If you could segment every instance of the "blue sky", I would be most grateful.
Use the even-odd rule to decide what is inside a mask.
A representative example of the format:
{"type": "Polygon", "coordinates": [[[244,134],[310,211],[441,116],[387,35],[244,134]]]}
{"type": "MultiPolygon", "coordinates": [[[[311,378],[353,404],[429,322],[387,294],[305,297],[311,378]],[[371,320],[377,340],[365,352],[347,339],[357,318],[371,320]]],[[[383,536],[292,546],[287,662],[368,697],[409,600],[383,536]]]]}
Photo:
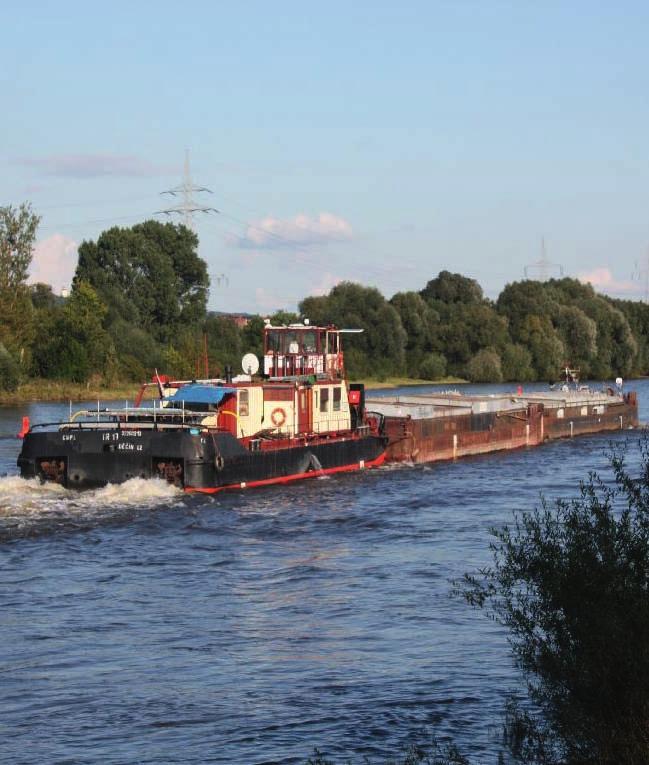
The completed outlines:
{"type": "Polygon", "coordinates": [[[214,191],[203,200],[222,212],[196,221],[201,253],[213,276],[228,276],[212,289],[211,308],[263,312],[294,305],[305,295],[326,291],[339,280],[350,279],[377,286],[388,298],[398,290],[420,289],[443,268],[475,277],[493,298],[507,282],[522,278],[524,267],[539,260],[543,235],[550,261],[562,264],[566,275],[587,277],[609,294],[642,298],[645,284],[631,279],[637,261],[645,267],[648,249],[649,137],[649,5],[629,2],[411,2],[299,3],[279,2],[109,3],[6,3],[3,8],[0,77],[5,108],[0,124],[0,205],[30,201],[42,216],[35,274],[62,285],[73,266],[77,244],[112,225],[133,225],[166,204],[159,192],[180,182],[185,148],[190,150],[194,180],[214,191]]]}

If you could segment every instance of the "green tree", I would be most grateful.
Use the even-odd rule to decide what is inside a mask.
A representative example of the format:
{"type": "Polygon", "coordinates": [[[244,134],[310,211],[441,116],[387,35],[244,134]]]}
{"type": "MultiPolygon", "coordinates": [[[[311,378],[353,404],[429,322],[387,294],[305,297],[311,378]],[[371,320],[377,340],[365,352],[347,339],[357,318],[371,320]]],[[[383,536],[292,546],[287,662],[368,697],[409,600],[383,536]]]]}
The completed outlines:
{"type": "Polygon", "coordinates": [[[591,375],[591,363],[597,358],[597,323],[589,317],[579,308],[573,305],[561,305],[557,313],[556,323],[559,334],[564,346],[566,357],[565,361],[572,367],[580,368],[582,379],[591,375]]]}
{"type": "Polygon", "coordinates": [[[30,362],[30,349],[34,331],[32,302],[26,282],[32,258],[35,239],[40,217],[34,214],[29,203],[24,203],[17,208],[12,206],[0,207],[0,342],[12,356],[24,369],[28,369],[30,362]]]}
{"type": "Polygon", "coordinates": [[[19,288],[25,285],[33,255],[33,250],[37,229],[41,218],[34,214],[29,203],[23,203],[18,209],[12,206],[0,207],[0,295],[5,296],[15,292],[19,288]]]}
{"type": "Polygon", "coordinates": [[[345,346],[345,359],[348,371],[353,376],[384,376],[403,373],[405,363],[405,348],[407,337],[398,313],[385,299],[377,289],[349,282],[342,282],[334,287],[328,296],[306,298],[299,304],[301,315],[309,318],[313,325],[334,324],[342,328],[362,328],[364,333],[349,339],[345,346]]]}
{"type": "Polygon", "coordinates": [[[271,324],[278,326],[284,325],[288,325],[294,323],[298,323],[300,319],[299,315],[293,312],[279,310],[270,316],[271,324]]]}
{"type": "Polygon", "coordinates": [[[103,320],[107,313],[107,309],[91,286],[78,280],[74,285],[70,297],[62,308],[40,309],[39,314],[39,324],[33,350],[33,371],[40,376],[48,378],[65,379],[77,382],[85,382],[94,374],[110,378],[116,372],[116,356],[113,340],[103,327],[103,320]]]}
{"type": "Polygon", "coordinates": [[[207,320],[205,325],[208,341],[208,350],[210,362],[216,365],[220,373],[224,373],[226,364],[230,366],[234,375],[240,374],[242,370],[241,363],[244,352],[242,345],[242,336],[240,330],[232,319],[226,316],[211,315],[207,320]]]}
{"type": "Polygon", "coordinates": [[[262,361],[263,351],[263,334],[264,322],[261,316],[253,316],[245,327],[241,331],[242,352],[247,353],[254,353],[260,360],[260,366],[262,361]]]}
{"type": "Polygon", "coordinates": [[[649,371],[649,305],[643,302],[638,301],[609,299],[610,303],[624,314],[637,345],[638,349],[636,356],[635,364],[631,374],[646,375],[649,371]]]}
{"type": "Polygon", "coordinates": [[[20,378],[20,370],[18,364],[4,346],[0,342],[0,390],[8,391],[12,391],[17,388],[20,378]]]}
{"type": "Polygon", "coordinates": [[[552,324],[552,319],[557,313],[559,304],[547,290],[542,282],[528,280],[507,284],[500,294],[496,302],[496,309],[502,316],[506,317],[513,342],[518,342],[528,333],[525,325],[528,317],[532,315],[547,320],[552,324]]]}
{"type": "Polygon", "coordinates": [[[471,358],[466,367],[466,376],[472,382],[501,382],[503,378],[501,360],[499,354],[493,349],[486,348],[479,351],[471,358]]]}
{"type": "Polygon", "coordinates": [[[108,308],[107,323],[111,324],[118,319],[140,326],[159,340],[165,341],[172,337],[179,326],[198,326],[205,319],[206,305],[209,282],[206,265],[196,254],[198,243],[196,235],[184,226],[148,221],[129,228],[112,228],[102,233],[96,242],[83,242],[79,249],[79,258],[74,283],[85,281],[95,289],[108,308]]]}
{"type": "Polygon", "coordinates": [[[30,285],[30,293],[32,305],[35,310],[51,309],[63,302],[63,299],[54,294],[51,285],[43,283],[38,283],[30,285]]]}
{"type": "Polygon", "coordinates": [[[549,317],[530,314],[523,319],[518,334],[518,341],[527,348],[531,355],[536,378],[542,380],[553,381],[557,379],[566,362],[564,346],[549,317]]]}
{"type": "Polygon", "coordinates": [[[445,377],[447,373],[447,363],[446,359],[442,354],[433,352],[426,355],[421,362],[418,371],[418,377],[425,380],[438,380],[445,377]]]}
{"type": "Polygon", "coordinates": [[[503,348],[502,359],[502,367],[503,379],[507,381],[520,382],[531,381],[535,379],[535,375],[532,365],[532,357],[528,349],[519,344],[508,344],[503,348]]]}
{"type": "Polygon", "coordinates": [[[120,364],[120,376],[126,379],[140,382],[149,378],[157,367],[162,372],[164,348],[152,335],[142,328],[118,318],[108,327],[107,331],[111,338],[120,364]]]}
{"type": "Polygon", "coordinates": [[[420,294],[428,302],[434,303],[438,301],[446,304],[459,304],[466,305],[483,303],[484,297],[482,289],[476,280],[444,270],[439,273],[437,277],[429,281],[420,294]]]}
{"type": "MultiPolygon", "coordinates": [[[[427,355],[439,348],[439,328],[440,318],[438,313],[416,292],[402,292],[393,296],[390,303],[398,313],[407,338],[405,350],[406,360],[406,368],[409,375],[413,377],[420,375],[420,367],[427,355]]],[[[444,376],[445,372],[437,376],[444,376]]],[[[446,363],[444,359],[444,368],[446,363]]]]}
{"type": "Polygon", "coordinates": [[[513,525],[494,530],[493,566],[465,579],[461,588],[469,602],[485,608],[508,629],[513,653],[526,678],[529,696],[539,713],[514,703],[508,727],[510,743],[521,762],[543,765],[643,765],[649,761],[649,513],[649,450],[645,436],[641,444],[640,476],[630,473],[624,452],[613,452],[610,462],[613,481],[592,473],[575,500],[544,503],[533,511],[517,513],[513,525]]]}

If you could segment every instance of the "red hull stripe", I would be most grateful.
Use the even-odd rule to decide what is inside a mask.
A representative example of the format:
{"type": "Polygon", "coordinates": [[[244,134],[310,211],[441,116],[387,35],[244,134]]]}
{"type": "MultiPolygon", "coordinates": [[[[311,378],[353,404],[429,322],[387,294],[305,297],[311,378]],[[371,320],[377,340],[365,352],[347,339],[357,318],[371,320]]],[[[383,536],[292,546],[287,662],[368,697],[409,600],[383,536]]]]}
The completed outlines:
{"type": "MultiPolygon", "coordinates": [[[[289,483],[298,480],[345,472],[353,472],[363,469],[358,462],[356,462],[348,465],[296,474],[255,481],[245,482],[241,482],[223,486],[199,488],[197,487],[185,487],[185,492],[190,493],[203,493],[212,494],[224,490],[239,489],[289,483]]],[[[368,469],[382,465],[387,455],[384,453],[376,459],[372,461],[365,462],[364,469],[368,469]]]]}

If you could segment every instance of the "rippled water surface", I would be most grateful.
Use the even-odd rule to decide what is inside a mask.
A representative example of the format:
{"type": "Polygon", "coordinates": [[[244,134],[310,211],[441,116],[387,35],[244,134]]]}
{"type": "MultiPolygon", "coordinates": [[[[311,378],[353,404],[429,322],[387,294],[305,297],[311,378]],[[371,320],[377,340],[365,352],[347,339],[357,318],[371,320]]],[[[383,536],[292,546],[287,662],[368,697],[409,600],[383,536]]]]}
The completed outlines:
{"type": "MultiPolygon", "coordinates": [[[[502,630],[450,594],[450,580],[488,561],[489,527],[510,520],[513,509],[533,507],[541,494],[570,497],[590,469],[605,469],[607,444],[637,437],[626,432],[557,442],[540,447],[421,467],[399,467],[209,498],[183,494],[163,483],[134,480],[120,486],[79,494],[16,477],[20,417],[27,411],[35,422],[66,416],[68,407],[54,404],[0,409],[0,519],[0,761],[8,763],[304,763],[316,745],[338,760],[381,762],[415,738],[450,737],[482,763],[495,761],[503,700],[519,684],[502,630]]],[[[640,394],[642,421],[649,418],[649,380],[631,384],[640,394]]]]}

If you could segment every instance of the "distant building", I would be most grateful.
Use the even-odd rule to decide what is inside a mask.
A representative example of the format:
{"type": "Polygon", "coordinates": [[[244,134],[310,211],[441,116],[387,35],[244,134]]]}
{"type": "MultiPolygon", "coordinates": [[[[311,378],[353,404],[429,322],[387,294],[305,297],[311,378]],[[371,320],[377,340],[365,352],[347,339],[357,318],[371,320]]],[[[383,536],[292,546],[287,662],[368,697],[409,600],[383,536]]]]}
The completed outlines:
{"type": "Polygon", "coordinates": [[[243,328],[247,326],[250,322],[254,315],[245,313],[234,313],[220,312],[212,312],[212,316],[213,315],[231,320],[239,329],[243,328]]]}
{"type": "Polygon", "coordinates": [[[247,315],[243,314],[232,314],[231,318],[238,328],[243,328],[249,324],[251,317],[247,315]]]}

